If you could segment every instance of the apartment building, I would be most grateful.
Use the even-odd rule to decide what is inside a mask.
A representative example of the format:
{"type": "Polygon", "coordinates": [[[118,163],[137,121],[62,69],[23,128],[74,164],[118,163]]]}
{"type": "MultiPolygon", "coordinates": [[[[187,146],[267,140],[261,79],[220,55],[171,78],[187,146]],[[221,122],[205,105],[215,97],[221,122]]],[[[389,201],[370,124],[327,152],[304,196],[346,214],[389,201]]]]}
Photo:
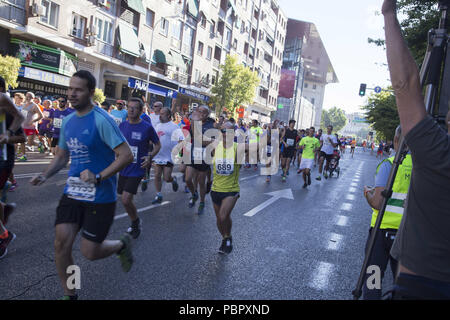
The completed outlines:
{"type": "Polygon", "coordinates": [[[301,129],[306,128],[311,126],[320,127],[324,96],[326,85],[330,83],[337,83],[338,79],[327,53],[316,26],[312,23],[289,19],[287,25],[287,31],[281,83],[282,87],[278,96],[279,108],[273,116],[281,120],[287,121],[286,116],[297,121],[297,127],[301,129]]]}
{"type": "Polygon", "coordinates": [[[43,95],[66,94],[69,77],[77,70],[89,70],[96,76],[99,88],[103,89],[108,100],[125,99],[131,96],[149,96],[149,100],[158,100],[177,110],[187,110],[193,103],[210,105],[210,90],[220,75],[219,65],[223,63],[227,54],[237,54],[245,65],[257,70],[262,80],[253,104],[244,107],[245,111],[240,114],[244,117],[262,119],[269,116],[275,109],[281,71],[282,55],[286,32],[287,19],[274,0],[75,0],[71,1],[55,0],[0,0],[0,52],[20,57],[22,61],[18,90],[31,90],[39,92],[43,95]]]}

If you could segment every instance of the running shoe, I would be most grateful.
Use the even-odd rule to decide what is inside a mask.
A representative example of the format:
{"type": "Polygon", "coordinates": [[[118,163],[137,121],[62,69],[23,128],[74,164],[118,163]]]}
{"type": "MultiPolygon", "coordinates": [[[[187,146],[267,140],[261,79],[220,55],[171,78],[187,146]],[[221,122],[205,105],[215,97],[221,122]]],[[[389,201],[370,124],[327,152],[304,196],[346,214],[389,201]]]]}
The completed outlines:
{"type": "Polygon", "coordinates": [[[231,253],[233,247],[232,246],[232,237],[227,238],[223,239],[221,247],[219,249],[219,253],[224,254],[226,253],[227,254],[231,253]]]}
{"type": "Polygon", "coordinates": [[[271,179],[271,176],[267,176],[266,181],[268,183],[270,183],[271,179]]]}
{"type": "Polygon", "coordinates": [[[200,202],[199,204],[198,211],[198,215],[202,215],[204,211],[205,205],[205,203],[204,202],[200,202]]]}
{"type": "Polygon", "coordinates": [[[117,253],[118,258],[120,259],[122,268],[124,272],[128,272],[131,268],[134,261],[131,248],[131,239],[130,235],[126,234],[125,233],[120,240],[123,244],[123,248],[117,253]]]}
{"type": "Polygon", "coordinates": [[[328,175],[325,171],[323,175],[325,178],[326,179],[328,179],[328,175]]]}
{"type": "Polygon", "coordinates": [[[16,236],[14,233],[10,232],[8,232],[8,237],[5,239],[0,239],[0,259],[4,258],[6,255],[8,251],[7,249],[8,245],[12,243],[15,240],[16,236]]]}
{"type": "Polygon", "coordinates": [[[299,169],[297,172],[297,174],[299,174],[304,170],[299,169]]]}
{"type": "Polygon", "coordinates": [[[286,176],[283,175],[282,178],[282,182],[286,182],[286,176]]]}
{"type": "Polygon", "coordinates": [[[317,177],[316,178],[317,181],[321,181],[321,176],[319,176],[317,177]]]}
{"type": "Polygon", "coordinates": [[[20,162],[26,162],[27,161],[27,157],[25,155],[21,156],[18,160],[20,162]]]}
{"type": "Polygon", "coordinates": [[[137,239],[139,236],[142,230],[142,222],[139,218],[135,221],[133,221],[129,228],[128,227],[127,233],[130,234],[133,239],[137,239]]]}
{"type": "Polygon", "coordinates": [[[70,295],[65,295],[59,300],[78,300],[78,295],[68,296],[70,295]]]}
{"type": "Polygon", "coordinates": [[[195,203],[198,199],[198,194],[196,191],[193,196],[191,196],[189,203],[189,208],[190,208],[194,207],[195,203]]]}
{"type": "Polygon", "coordinates": [[[303,186],[303,188],[307,188],[308,184],[305,182],[303,186]]]}
{"type": "Polygon", "coordinates": [[[147,190],[148,186],[148,179],[144,179],[143,181],[142,179],[141,188],[142,192],[145,192],[147,190]]]}
{"type": "Polygon", "coordinates": [[[289,176],[289,170],[287,170],[286,175],[289,176]]]}
{"type": "Polygon", "coordinates": [[[15,180],[13,180],[11,186],[8,191],[11,192],[13,192],[18,186],[17,181],[15,180]]]}
{"type": "Polygon", "coordinates": [[[175,177],[173,177],[172,186],[173,191],[176,192],[178,191],[179,186],[177,182],[177,178],[175,177]]]}
{"type": "Polygon", "coordinates": [[[184,191],[185,193],[189,193],[190,191],[188,187],[186,185],[184,191]]]}
{"type": "Polygon", "coordinates": [[[158,196],[158,194],[152,202],[152,204],[158,204],[162,203],[163,198],[162,196],[158,196]]]}
{"type": "Polygon", "coordinates": [[[3,223],[5,226],[8,222],[9,216],[12,214],[16,207],[16,204],[14,203],[9,203],[11,204],[6,204],[4,207],[4,219],[3,223]]]}

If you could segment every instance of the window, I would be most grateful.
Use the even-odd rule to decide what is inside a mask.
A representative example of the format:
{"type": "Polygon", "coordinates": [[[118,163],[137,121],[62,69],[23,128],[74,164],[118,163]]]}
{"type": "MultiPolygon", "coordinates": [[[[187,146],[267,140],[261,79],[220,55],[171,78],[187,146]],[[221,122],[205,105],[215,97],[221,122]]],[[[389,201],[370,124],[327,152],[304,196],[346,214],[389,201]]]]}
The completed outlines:
{"type": "Polygon", "coordinates": [[[202,12],[201,17],[201,22],[200,20],[201,27],[206,28],[207,21],[205,16],[202,12]]]}
{"type": "Polygon", "coordinates": [[[151,10],[147,9],[146,12],[146,25],[152,28],[154,27],[154,21],[155,13],[151,10]]]}
{"type": "Polygon", "coordinates": [[[72,28],[71,35],[78,38],[83,39],[84,39],[85,35],[85,30],[87,19],[78,15],[74,13],[72,17],[72,28]]]}
{"type": "Polygon", "coordinates": [[[233,46],[234,49],[237,50],[238,43],[237,39],[234,39],[233,46]]]}
{"type": "Polygon", "coordinates": [[[112,15],[116,16],[117,14],[117,0],[107,0],[106,2],[106,6],[104,5],[100,5],[101,9],[105,11],[112,15]]]}
{"type": "Polygon", "coordinates": [[[215,34],[215,21],[213,20],[211,20],[210,27],[210,33],[215,34]]]}
{"type": "Polygon", "coordinates": [[[96,18],[95,20],[95,24],[97,31],[97,39],[101,41],[105,42],[109,44],[112,44],[112,23],[108,21],[101,18],[96,18]]]}
{"type": "Polygon", "coordinates": [[[207,59],[210,60],[211,60],[212,56],[212,47],[208,46],[207,51],[207,59]]]}
{"type": "Polygon", "coordinates": [[[42,0],[42,4],[45,8],[45,15],[40,17],[40,21],[44,23],[52,26],[56,28],[58,27],[59,9],[59,5],[50,1],[44,0],[42,0]]]}
{"type": "Polygon", "coordinates": [[[203,52],[204,43],[203,45],[203,43],[199,41],[198,43],[198,47],[197,54],[201,56],[202,56],[203,52]]]}
{"type": "Polygon", "coordinates": [[[160,27],[160,34],[161,34],[167,37],[168,36],[169,22],[167,19],[162,18],[161,20],[160,27]]]}
{"type": "Polygon", "coordinates": [[[317,89],[317,85],[315,84],[313,84],[313,90],[316,90],[317,89]]]}
{"type": "Polygon", "coordinates": [[[181,41],[182,24],[181,21],[177,20],[175,20],[172,25],[172,37],[176,39],[181,41]]]}

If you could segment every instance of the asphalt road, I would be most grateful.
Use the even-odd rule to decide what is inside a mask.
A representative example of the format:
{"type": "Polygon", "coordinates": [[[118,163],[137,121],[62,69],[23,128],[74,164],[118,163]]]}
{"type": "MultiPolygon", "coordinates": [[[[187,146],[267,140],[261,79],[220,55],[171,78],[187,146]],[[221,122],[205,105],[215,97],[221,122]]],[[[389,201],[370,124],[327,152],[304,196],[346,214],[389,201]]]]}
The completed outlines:
{"type": "MultiPolygon", "coordinates": [[[[252,169],[241,169],[241,196],[232,214],[233,224],[233,252],[225,257],[216,253],[222,239],[216,228],[216,221],[209,194],[207,198],[205,213],[201,216],[187,206],[189,196],[183,192],[185,186],[180,182],[180,191],[173,193],[170,184],[163,185],[164,205],[151,208],[151,201],[155,197],[152,183],[144,194],[140,191],[135,199],[143,222],[143,233],[134,243],[135,263],[129,273],[123,273],[118,259],[114,256],[95,262],[87,261],[79,252],[79,237],[74,246],[74,260],[81,270],[81,282],[80,299],[233,299],[283,300],[288,299],[352,299],[351,292],[355,287],[363,260],[363,253],[372,212],[362,195],[363,185],[373,185],[376,166],[379,160],[359,148],[353,159],[349,158],[348,150],[341,162],[341,176],[316,182],[317,170],[313,171],[313,184],[306,190],[302,189],[303,180],[296,173],[296,168],[292,168],[286,183],[281,182],[280,173],[268,184],[265,179],[252,169]],[[268,193],[280,191],[289,198],[279,198],[252,216],[244,215],[274,197],[268,193]]],[[[63,295],[55,269],[53,244],[55,209],[63,191],[66,174],[66,170],[48,180],[44,186],[34,187],[28,183],[32,174],[43,170],[50,159],[42,155],[32,154],[28,162],[16,164],[15,172],[19,186],[15,192],[10,192],[8,202],[17,202],[17,210],[11,217],[8,227],[18,238],[10,245],[8,255],[0,261],[1,284],[0,299],[58,299],[63,295]]],[[[118,239],[130,224],[122,205],[118,203],[116,211],[117,218],[110,231],[108,239],[118,239]]],[[[392,281],[390,275],[384,281],[392,281]]]]}

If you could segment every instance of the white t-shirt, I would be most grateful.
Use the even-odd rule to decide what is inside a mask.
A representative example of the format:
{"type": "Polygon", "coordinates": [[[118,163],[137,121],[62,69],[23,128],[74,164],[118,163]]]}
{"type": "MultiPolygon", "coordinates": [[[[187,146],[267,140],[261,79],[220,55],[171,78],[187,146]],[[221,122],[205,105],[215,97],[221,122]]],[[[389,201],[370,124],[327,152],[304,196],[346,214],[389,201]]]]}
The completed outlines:
{"type": "Polygon", "coordinates": [[[159,124],[160,124],[160,116],[155,114],[156,113],[151,113],[149,116],[151,120],[152,124],[152,125],[156,130],[156,126],[159,124]]]}
{"type": "Polygon", "coordinates": [[[179,143],[177,142],[184,140],[184,136],[182,130],[173,122],[170,121],[166,123],[159,123],[155,126],[155,130],[160,140],[161,146],[160,150],[153,160],[157,164],[165,164],[169,162],[173,163],[172,156],[172,151],[174,147],[179,143]]]}
{"type": "Polygon", "coordinates": [[[336,136],[332,134],[330,135],[326,134],[322,134],[320,141],[323,141],[323,145],[321,149],[321,151],[325,152],[328,155],[333,154],[334,148],[333,146],[328,139],[329,137],[333,143],[336,144],[337,144],[337,140],[336,136]]]}

